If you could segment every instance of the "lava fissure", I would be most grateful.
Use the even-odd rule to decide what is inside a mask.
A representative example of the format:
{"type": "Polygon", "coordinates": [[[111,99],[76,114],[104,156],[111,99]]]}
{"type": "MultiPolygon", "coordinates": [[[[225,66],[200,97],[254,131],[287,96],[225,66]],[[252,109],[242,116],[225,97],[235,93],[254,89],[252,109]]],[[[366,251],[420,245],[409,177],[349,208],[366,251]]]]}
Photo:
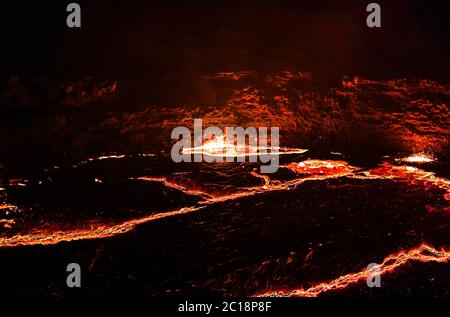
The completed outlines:
{"type": "Polygon", "coordinates": [[[254,297],[316,297],[324,293],[330,292],[342,289],[372,277],[375,273],[380,275],[392,272],[409,261],[432,262],[447,263],[450,259],[450,250],[438,250],[426,244],[422,244],[421,246],[407,251],[401,251],[387,256],[380,265],[371,269],[366,268],[361,271],[344,275],[328,282],[322,282],[308,288],[270,290],[260,293],[254,295],[254,297]]]}
{"type": "MultiPolygon", "coordinates": [[[[179,209],[169,212],[153,214],[145,217],[126,221],[120,224],[101,224],[87,228],[74,229],[68,231],[34,230],[27,234],[19,234],[12,236],[0,237],[0,247],[8,247],[43,244],[47,245],[54,244],[64,241],[103,238],[127,232],[139,224],[200,210],[202,205],[209,205],[274,191],[288,190],[307,181],[317,181],[345,177],[357,179],[395,179],[417,185],[417,181],[424,186],[433,186],[445,190],[444,199],[450,200],[450,181],[444,178],[438,177],[433,173],[409,166],[396,166],[389,163],[383,163],[379,167],[365,171],[349,165],[344,161],[320,160],[306,160],[299,163],[291,163],[281,167],[286,168],[296,173],[299,177],[285,181],[273,180],[267,175],[262,175],[252,171],[251,175],[262,180],[263,184],[242,189],[236,193],[216,195],[197,189],[193,190],[189,186],[170,181],[165,177],[147,177],[131,178],[139,180],[157,182],[161,183],[168,187],[176,189],[188,195],[193,195],[201,197],[198,205],[179,209]]],[[[449,210],[448,207],[439,208],[444,211],[449,210]]],[[[430,210],[437,209],[431,205],[430,210]]]]}

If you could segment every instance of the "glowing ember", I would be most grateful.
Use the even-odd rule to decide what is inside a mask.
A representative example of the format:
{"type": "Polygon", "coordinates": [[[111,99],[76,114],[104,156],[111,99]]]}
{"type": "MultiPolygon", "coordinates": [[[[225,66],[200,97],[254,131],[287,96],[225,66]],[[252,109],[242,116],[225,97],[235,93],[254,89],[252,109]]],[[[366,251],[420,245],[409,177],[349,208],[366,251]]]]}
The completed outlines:
{"type": "MultiPolygon", "coordinates": [[[[111,155],[104,155],[96,157],[92,157],[73,165],[74,166],[71,167],[76,168],[94,161],[100,161],[114,159],[122,159],[128,157],[132,157],[132,155],[127,155],[123,154],[117,155],[119,154],[113,154],[111,155]]],[[[142,154],[138,154],[135,156],[148,157],[152,157],[156,156],[156,154],[150,153],[140,153],[142,154]]],[[[54,168],[60,168],[56,166],[55,166],[54,168]]]]}
{"type": "Polygon", "coordinates": [[[0,210],[5,209],[17,209],[17,207],[13,205],[9,204],[0,204],[0,210]]]}
{"type": "Polygon", "coordinates": [[[15,220],[13,219],[0,219],[0,225],[7,229],[12,227],[15,223],[15,220]]]}

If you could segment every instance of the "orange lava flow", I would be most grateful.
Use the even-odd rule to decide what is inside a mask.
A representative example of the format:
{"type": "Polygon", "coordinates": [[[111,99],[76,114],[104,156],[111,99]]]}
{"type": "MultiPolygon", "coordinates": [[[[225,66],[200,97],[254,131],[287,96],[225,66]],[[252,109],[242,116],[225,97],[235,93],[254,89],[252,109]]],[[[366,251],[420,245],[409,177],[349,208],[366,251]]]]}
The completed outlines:
{"type": "Polygon", "coordinates": [[[298,163],[291,163],[285,166],[298,174],[311,175],[318,175],[338,177],[345,176],[350,174],[354,172],[357,168],[348,165],[348,163],[344,161],[326,160],[313,160],[309,159],[298,163]]]}
{"type": "Polygon", "coordinates": [[[345,176],[350,176],[357,168],[350,166],[345,162],[337,161],[306,160],[300,163],[293,163],[280,167],[291,169],[302,176],[286,181],[271,180],[269,176],[259,174],[253,171],[249,174],[260,179],[264,182],[262,185],[246,188],[239,192],[231,194],[215,197],[199,203],[204,204],[211,204],[240,198],[269,192],[286,190],[299,185],[307,181],[318,181],[333,178],[337,178],[345,176]]]}
{"type": "Polygon", "coordinates": [[[426,244],[422,244],[422,245],[414,249],[407,251],[403,251],[387,256],[380,265],[371,269],[364,269],[361,271],[344,275],[328,282],[323,282],[306,289],[302,288],[289,290],[271,290],[254,295],[254,297],[316,297],[323,293],[343,289],[351,285],[372,277],[376,274],[385,274],[393,271],[399,267],[410,261],[427,262],[434,262],[445,263],[450,260],[450,250],[438,250],[426,244]]]}
{"type": "Polygon", "coordinates": [[[447,178],[437,177],[434,172],[430,172],[411,166],[395,166],[389,163],[383,163],[379,167],[353,175],[352,178],[367,179],[395,179],[408,182],[414,184],[422,184],[426,186],[433,186],[445,190],[446,192],[443,196],[445,200],[450,200],[450,182],[447,178]]]}
{"type": "MultiPolygon", "coordinates": [[[[236,193],[216,195],[202,191],[174,181],[170,181],[164,177],[149,177],[131,178],[146,181],[160,182],[168,187],[179,190],[189,195],[195,195],[201,197],[197,205],[163,213],[158,213],[136,219],[126,221],[119,224],[90,224],[80,228],[65,230],[34,229],[28,233],[17,234],[13,236],[0,236],[0,248],[19,246],[44,244],[42,245],[56,244],[60,242],[87,239],[97,239],[109,237],[127,232],[133,229],[136,225],[173,216],[189,213],[201,209],[203,205],[210,205],[274,191],[288,190],[307,181],[317,181],[345,177],[357,179],[395,179],[413,185],[419,184],[427,188],[431,186],[445,190],[444,199],[450,200],[450,181],[444,178],[438,177],[433,173],[409,166],[396,166],[389,163],[383,163],[379,167],[364,171],[350,165],[344,161],[322,160],[307,160],[297,163],[292,163],[280,167],[289,169],[297,174],[296,178],[284,181],[273,180],[267,175],[261,175],[253,171],[251,175],[262,180],[262,185],[242,188],[236,193]]],[[[429,211],[450,211],[449,207],[431,205],[427,207],[429,211]]],[[[12,206],[10,205],[0,205],[0,209],[12,206]]]]}
{"type": "MultiPolygon", "coordinates": [[[[0,237],[0,248],[37,245],[50,245],[64,242],[88,239],[98,239],[105,238],[125,233],[131,230],[137,225],[165,218],[190,213],[204,207],[194,207],[184,208],[169,212],[159,213],[113,225],[103,224],[97,224],[86,227],[69,230],[42,230],[36,229],[29,233],[25,234],[19,234],[9,237],[0,237]]],[[[191,195],[198,195],[203,196],[203,200],[198,203],[201,205],[208,205],[237,199],[257,194],[271,191],[284,190],[291,186],[297,185],[307,180],[318,180],[330,177],[337,177],[333,173],[326,175],[311,176],[305,179],[296,179],[282,183],[278,182],[271,182],[269,177],[265,175],[260,175],[255,172],[251,172],[253,176],[260,178],[264,181],[264,185],[247,188],[239,192],[215,197],[204,192],[187,189],[185,186],[169,181],[165,178],[159,177],[146,177],[136,178],[141,180],[159,182],[169,187],[177,189],[191,195]]]]}
{"type": "Polygon", "coordinates": [[[59,230],[55,231],[47,230],[32,232],[28,234],[20,234],[10,237],[0,237],[0,247],[4,248],[11,247],[38,245],[53,245],[61,242],[65,242],[89,239],[98,239],[105,238],[125,233],[130,231],[138,225],[172,216],[186,214],[197,211],[204,207],[189,207],[168,212],[158,213],[136,219],[129,220],[119,224],[111,225],[103,224],[93,225],[88,228],[81,228],[63,231],[59,230]]]}

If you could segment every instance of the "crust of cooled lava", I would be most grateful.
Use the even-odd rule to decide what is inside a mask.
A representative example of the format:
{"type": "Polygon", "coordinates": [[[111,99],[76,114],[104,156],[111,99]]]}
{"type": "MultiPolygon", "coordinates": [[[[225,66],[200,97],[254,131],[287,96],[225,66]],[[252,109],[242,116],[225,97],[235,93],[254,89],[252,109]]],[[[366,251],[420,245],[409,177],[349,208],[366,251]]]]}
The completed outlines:
{"type": "Polygon", "coordinates": [[[204,126],[280,126],[282,145],[295,145],[310,149],[324,148],[363,156],[367,153],[388,154],[395,152],[417,152],[426,151],[449,158],[449,112],[450,86],[423,79],[368,80],[338,76],[331,74],[318,74],[286,71],[276,73],[236,72],[195,75],[163,80],[157,87],[148,86],[152,98],[136,97],[143,95],[118,81],[97,81],[91,77],[73,82],[55,82],[39,79],[27,82],[13,76],[3,90],[0,127],[3,166],[1,170],[3,175],[20,168],[39,169],[51,162],[74,161],[91,154],[118,152],[138,153],[147,152],[170,152],[170,132],[173,127],[181,125],[191,127],[195,118],[202,118],[204,126]]]}

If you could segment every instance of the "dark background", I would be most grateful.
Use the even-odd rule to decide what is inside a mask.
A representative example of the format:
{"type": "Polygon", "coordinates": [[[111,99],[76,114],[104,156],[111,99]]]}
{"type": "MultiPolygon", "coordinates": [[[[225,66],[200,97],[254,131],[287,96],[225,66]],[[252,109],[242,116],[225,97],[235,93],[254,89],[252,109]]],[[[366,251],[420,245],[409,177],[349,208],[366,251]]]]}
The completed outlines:
{"type": "Polygon", "coordinates": [[[448,82],[449,58],[449,21],[446,1],[412,1],[400,0],[378,1],[382,9],[382,28],[369,29],[366,25],[366,5],[373,1],[305,1],[301,0],[197,1],[141,1],[137,0],[117,1],[106,0],[78,1],[82,8],[82,29],[70,29],[66,27],[66,5],[73,1],[29,1],[19,0],[2,6],[0,75],[3,80],[12,75],[27,76],[41,75],[66,79],[91,75],[103,78],[136,78],[160,76],[164,74],[194,73],[247,70],[268,70],[333,71],[341,74],[380,78],[419,77],[448,82]]]}

